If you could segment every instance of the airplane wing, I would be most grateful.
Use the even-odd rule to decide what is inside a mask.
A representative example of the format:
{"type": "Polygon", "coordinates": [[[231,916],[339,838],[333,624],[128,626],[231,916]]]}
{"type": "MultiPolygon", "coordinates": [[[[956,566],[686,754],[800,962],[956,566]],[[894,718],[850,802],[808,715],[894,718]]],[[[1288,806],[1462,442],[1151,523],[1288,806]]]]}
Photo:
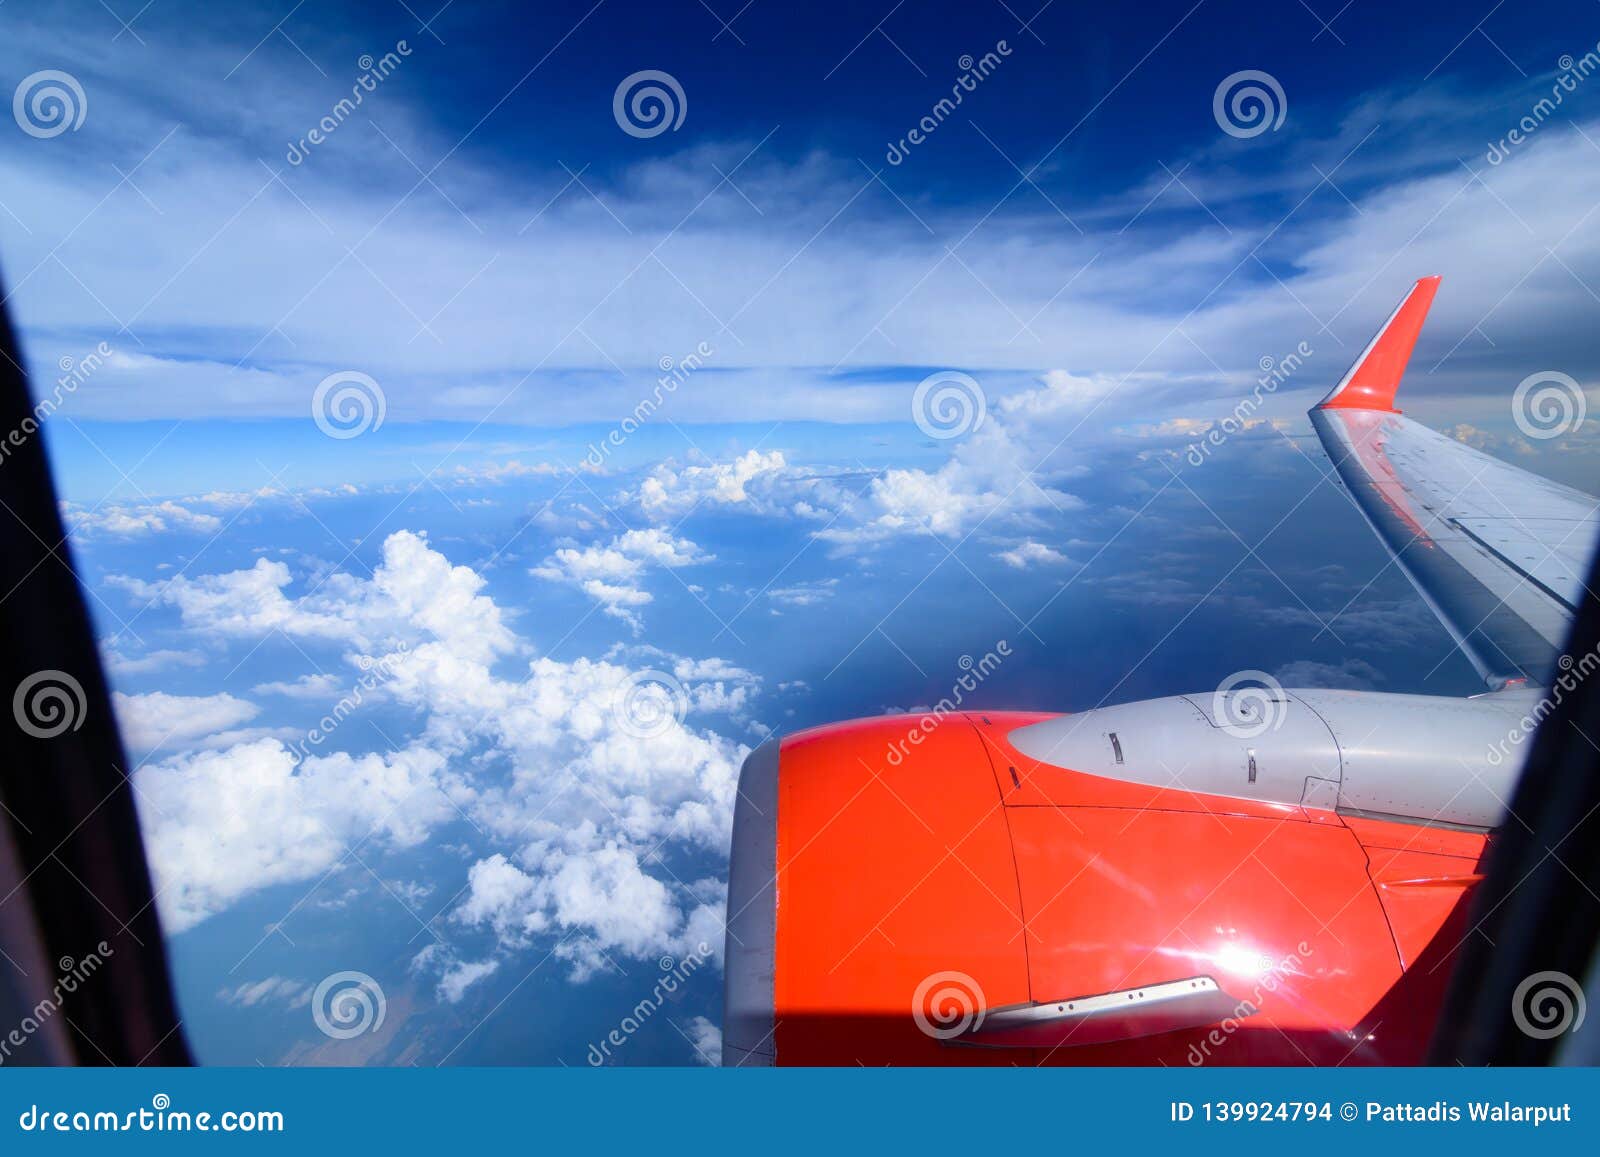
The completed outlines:
{"type": "Polygon", "coordinates": [[[1309,415],[1325,449],[1359,509],[1392,556],[1486,681],[1495,688],[1519,680],[1547,682],[1581,599],[1600,528],[1600,500],[1512,466],[1403,417],[1394,405],[1397,390],[1440,280],[1437,276],[1420,279],[1339,383],[1309,415]]]}

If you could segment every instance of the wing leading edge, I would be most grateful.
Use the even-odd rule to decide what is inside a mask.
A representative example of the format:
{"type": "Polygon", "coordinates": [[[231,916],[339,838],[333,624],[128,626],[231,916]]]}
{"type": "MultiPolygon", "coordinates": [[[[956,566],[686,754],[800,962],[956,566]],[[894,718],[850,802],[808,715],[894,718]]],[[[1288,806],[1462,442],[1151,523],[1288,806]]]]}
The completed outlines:
{"type": "Polygon", "coordinates": [[[1375,533],[1487,682],[1494,688],[1514,680],[1546,681],[1572,622],[1600,531],[1600,500],[1495,459],[1402,416],[1394,407],[1396,393],[1440,279],[1431,276],[1418,281],[1353,366],[1309,416],[1327,453],[1375,533]]]}

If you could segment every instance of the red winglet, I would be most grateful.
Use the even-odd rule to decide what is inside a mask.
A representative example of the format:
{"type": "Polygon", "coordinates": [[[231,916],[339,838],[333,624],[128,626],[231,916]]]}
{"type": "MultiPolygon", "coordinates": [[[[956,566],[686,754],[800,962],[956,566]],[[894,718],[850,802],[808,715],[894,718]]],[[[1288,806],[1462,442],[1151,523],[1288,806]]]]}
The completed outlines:
{"type": "Polygon", "coordinates": [[[1436,275],[1418,280],[1349,371],[1320,404],[1321,408],[1345,408],[1398,412],[1393,405],[1397,391],[1441,279],[1436,275]]]}

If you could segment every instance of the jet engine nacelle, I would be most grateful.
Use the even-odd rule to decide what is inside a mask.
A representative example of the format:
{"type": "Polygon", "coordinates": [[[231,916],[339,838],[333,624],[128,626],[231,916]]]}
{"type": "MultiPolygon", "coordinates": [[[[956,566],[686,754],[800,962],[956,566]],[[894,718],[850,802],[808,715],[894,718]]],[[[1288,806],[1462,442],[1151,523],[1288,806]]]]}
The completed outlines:
{"type": "Polygon", "coordinates": [[[1520,766],[1520,744],[1540,715],[1533,691],[1505,691],[1466,700],[1359,692],[1246,688],[1211,695],[1170,697],[1059,716],[990,712],[890,716],[817,728],[765,744],[745,761],[736,811],[730,880],[724,1056],[727,1064],[1221,1063],[1246,1064],[1419,1063],[1450,971],[1436,966],[1464,935],[1465,903],[1520,766]]]}

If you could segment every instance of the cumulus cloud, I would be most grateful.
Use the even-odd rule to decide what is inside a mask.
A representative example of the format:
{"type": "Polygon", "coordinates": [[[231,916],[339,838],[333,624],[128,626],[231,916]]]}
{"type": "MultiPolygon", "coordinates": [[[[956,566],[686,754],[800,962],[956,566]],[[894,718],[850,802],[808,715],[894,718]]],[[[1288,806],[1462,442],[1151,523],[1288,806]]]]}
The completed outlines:
{"type": "Polygon", "coordinates": [[[158,692],[130,695],[114,690],[113,703],[124,738],[131,748],[146,752],[161,748],[182,748],[195,741],[235,727],[256,717],[260,710],[258,706],[225,693],[208,696],[181,696],[158,692]]]}
{"type": "Polygon", "coordinates": [[[760,686],[761,677],[724,659],[695,660],[663,654],[654,648],[641,648],[644,653],[654,652],[666,661],[672,674],[684,689],[690,710],[696,713],[717,714],[740,718],[751,704],[760,686]]]}
{"type": "Polygon", "coordinates": [[[638,501],[647,515],[657,521],[680,519],[697,508],[742,507],[758,513],[793,512],[801,499],[801,484],[811,474],[791,468],[781,450],[763,453],[753,449],[727,462],[710,461],[682,466],[669,461],[656,466],[639,486],[638,501]]]}
{"type": "MultiPolygon", "coordinates": [[[[639,647],[635,659],[681,687],[665,716],[638,717],[631,692],[643,668],[623,659],[530,659],[474,570],[452,564],[420,536],[400,530],[383,543],[382,562],[369,579],[337,575],[301,594],[281,563],[260,560],[252,569],[169,582],[158,593],[193,624],[244,637],[274,629],[348,648],[366,646],[362,659],[385,667],[387,696],[418,714],[421,729],[399,749],[381,753],[316,752],[300,758],[275,737],[177,754],[143,766],[135,777],[164,915],[181,932],[263,886],[318,879],[361,840],[389,849],[415,848],[441,825],[466,814],[496,848],[478,855],[454,921],[486,930],[509,952],[545,936],[580,977],[619,957],[641,957],[721,942],[721,893],[715,881],[683,882],[661,868],[664,856],[719,856],[726,850],[738,772],[748,747],[691,722],[700,715],[741,717],[759,680],[747,670],[719,658],[692,659],[639,647]]],[[[253,706],[219,695],[195,705],[151,700],[144,725],[209,706],[208,724],[233,727],[253,706]]],[[[690,543],[645,533],[627,545],[640,556],[675,562],[700,557],[690,543]]],[[[489,973],[482,962],[438,973],[447,1000],[489,973]]],[[[300,691],[304,680],[261,689],[300,691]]]]}
{"type": "Polygon", "coordinates": [[[71,503],[62,503],[63,518],[70,530],[80,536],[103,534],[117,537],[130,538],[170,531],[186,531],[198,533],[214,533],[224,526],[222,519],[213,514],[192,510],[175,501],[166,500],[157,503],[137,504],[120,504],[91,508],[71,503]]]}
{"type": "Polygon", "coordinates": [[[955,447],[947,460],[935,470],[906,468],[890,469],[874,479],[863,498],[860,510],[817,532],[817,537],[846,548],[906,535],[926,535],[942,542],[982,524],[1001,525],[1036,521],[1040,516],[1080,511],[1085,503],[1058,486],[1082,464],[1061,460],[1060,451],[1095,405],[1115,388],[1110,381],[1054,373],[1045,375],[1034,388],[1006,400],[955,447]]]}
{"type": "Polygon", "coordinates": [[[181,932],[250,893],[271,885],[314,879],[339,863],[351,846],[368,837],[397,848],[418,846],[435,825],[458,814],[445,793],[451,785],[444,754],[421,745],[383,754],[311,756],[297,766],[294,754],[275,738],[166,759],[140,768],[134,777],[163,915],[170,930],[181,932]]]}
{"type": "Polygon", "coordinates": [[[535,844],[522,853],[533,871],[524,871],[499,854],[477,863],[469,874],[469,894],[454,915],[462,923],[492,927],[504,942],[519,943],[546,931],[559,937],[557,955],[572,962],[573,977],[580,980],[606,965],[612,952],[639,960],[663,952],[687,954],[704,942],[715,952],[721,943],[721,904],[702,901],[688,908],[665,882],[643,871],[637,851],[612,844],[578,853],[535,844]]]}
{"type": "Polygon", "coordinates": [[[656,528],[627,531],[604,545],[561,548],[530,572],[536,577],[577,587],[601,605],[605,613],[626,622],[638,635],[643,623],[635,609],[653,602],[653,596],[640,585],[647,570],[653,567],[672,570],[711,561],[714,556],[704,554],[696,544],[656,528]]]}
{"type": "Polygon", "coordinates": [[[1103,375],[1086,377],[1073,374],[1063,370],[1051,370],[1041,376],[1036,388],[1002,399],[999,405],[1000,413],[1014,423],[1049,420],[1064,414],[1081,415],[1108,399],[1126,384],[1126,379],[1103,375]]]}
{"type": "Polygon", "coordinates": [[[535,898],[540,886],[533,877],[507,860],[503,854],[497,853],[474,864],[469,871],[467,896],[456,910],[454,918],[465,924],[491,926],[503,943],[525,943],[529,937],[547,927],[547,919],[535,898]]]}
{"type": "MultiPolygon", "coordinates": [[[[980,524],[1010,527],[1040,525],[1044,518],[1081,511],[1085,504],[1062,486],[1084,469],[1084,460],[1069,445],[1080,428],[1123,384],[1122,379],[1051,371],[988,406],[986,419],[953,443],[947,458],[936,468],[898,467],[854,476],[790,463],[782,450],[748,452],[727,461],[704,460],[684,467],[670,462],[656,465],[633,492],[626,492],[653,521],[680,520],[699,510],[725,509],[767,517],[820,521],[813,535],[843,551],[898,538],[923,536],[946,542],[980,524]]],[[[535,574],[592,584],[589,592],[618,616],[635,622],[628,608],[649,600],[636,586],[619,581],[638,566],[596,547],[555,557],[535,574]]],[[[806,594],[798,588],[782,588],[768,593],[780,605],[790,595],[798,606],[826,596],[820,589],[806,594]]]]}
{"type": "MultiPolygon", "coordinates": [[[[303,507],[309,500],[343,498],[360,494],[362,490],[349,482],[330,486],[310,486],[293,489],[270,485],[248,490],[217,490],[156,500],[104,502],[92,507],[66,500],[59,504],[63,520],[69,531],[78,539],[110,538],[132,540],[160,534],[185,532],[199,535],[214,536],[251,507],[292,504],[303,507]]],[[[156,359],[117,354],[107,363],[114,367],[156,364],[156,359]]],[[[492,480],[487,470],[474,477],[479,482],[492,480]]]]}
{"type": "Polygon", "coordinates": [[[333,574],[300,597],[288,592],[293,576],[282,560],[259,558],[250,569],[192,578],[181,575],[159,584],[119,575],[107,580],[139,597],[177,607],[186,627],[240,638],[257,638],[275,629],[293,637],[339,640],[372,651],[419,632],[463,655],[482,662],[511,648],[514,639],[499,608],[481,592],[485,581],[469,567],[455,566],[427,545],[426,536],[403,530],[389,536],[383,544],[381,561],[369,580],[343,572],[333,574]]]}

